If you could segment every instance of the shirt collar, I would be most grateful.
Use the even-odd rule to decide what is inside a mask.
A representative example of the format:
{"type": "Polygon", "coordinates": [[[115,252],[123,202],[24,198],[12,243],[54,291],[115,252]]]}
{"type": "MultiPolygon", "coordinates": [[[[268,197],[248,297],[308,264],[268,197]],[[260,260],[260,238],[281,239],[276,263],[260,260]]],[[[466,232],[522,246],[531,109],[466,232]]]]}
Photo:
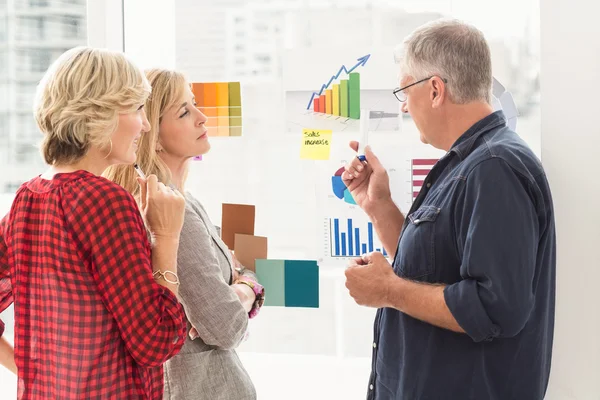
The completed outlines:
{"type": "Polygon", "coordinates": [[[53,189],[61,186],[76,179],[96,177],[97,176],[90,172],[83,170],[77,170],[77,171],[66,173],[58,173],[53,176],[53,178],[48,180],[41,178],[41,176],[36,177],[29,181],[26,185],[29,189],[35,192],[42,193],[47,192],[53,189]]]}
{"type": "Polygon", "coordinates": [[[499,110],[485,117],[477,122],[472,126],[463,134],[457,139],[450,149],[450,152],[454,152],[463,160],[471,151],[476,140],[483,134],[499,126],[506,125],[506,119],[503,111],[499,110]]]}

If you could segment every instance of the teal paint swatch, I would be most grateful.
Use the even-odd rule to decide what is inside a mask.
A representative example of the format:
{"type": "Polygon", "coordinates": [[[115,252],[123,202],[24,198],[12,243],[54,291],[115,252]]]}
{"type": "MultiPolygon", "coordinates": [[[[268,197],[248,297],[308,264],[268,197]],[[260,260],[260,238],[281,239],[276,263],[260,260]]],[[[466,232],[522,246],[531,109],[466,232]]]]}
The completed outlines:
{"type": "Polygon", "coordinates": [[[255,263],[255,270],[258,280],[265,289],[265,306],[285,306],[285,260],[279,260],[257,259],[255,263]]]}
{"type": "Polygon", "coordinates": [[[301,307],[319,308],[319,269],[316,261],[306,260],[279,260],[257,259],[255,271],[259,282],[265,287],[265,301],[264,306],[301,307]]]}
{"type": "Polygon", "coordinates": [[[319,273],[317,261],[293,260],[285,260],[285,307],[308,307],[319,308],[319,273]]]}

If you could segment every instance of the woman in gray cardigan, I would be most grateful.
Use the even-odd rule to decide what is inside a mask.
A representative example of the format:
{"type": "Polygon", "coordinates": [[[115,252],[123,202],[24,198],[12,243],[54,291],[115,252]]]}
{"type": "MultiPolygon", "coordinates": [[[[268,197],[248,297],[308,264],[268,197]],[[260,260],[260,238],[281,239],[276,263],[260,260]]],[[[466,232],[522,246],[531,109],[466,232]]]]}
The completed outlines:
{"type": "MultiPolygon", "coordinates": [[[[165,364],[165,382],[164,399],[247,400],[256,400],[255,387],[234,350],[246,336],[248,319],[256,315],[262,304],[264,291],[252,271],[234,268],[239,265],[211,222],[203,206],[191,194],[186,194],[186,210],[184,223],[180,237],[178,256],[179,298],[184,307],[188,322],[188,337],[180,353],[165,364]]],[[[160,181],[173,185],[183,192],[189,160],[194,156],[205,153],[211,148],[207,139],[206,116],[196,108],[193,94],[183,75],[175,71],[161,70],[152,70],[146,73],[152,88],[152,94],[145,107],[151,130],[143,135],[138,146],[137,163],[144,173],[156,174],[160,181]]],[[[135,198],[139,196],[135,172],[132,166],[120,166],[109,171],[106,176],[131,191],[135,198]]]]}

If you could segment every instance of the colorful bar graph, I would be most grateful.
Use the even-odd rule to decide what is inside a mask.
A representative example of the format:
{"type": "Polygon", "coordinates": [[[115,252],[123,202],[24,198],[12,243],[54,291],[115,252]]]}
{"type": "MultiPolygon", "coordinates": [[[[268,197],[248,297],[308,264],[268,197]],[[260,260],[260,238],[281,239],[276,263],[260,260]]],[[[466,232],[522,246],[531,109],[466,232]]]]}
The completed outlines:
{"type": "Polygon", "coordinates": [[[351,218],[347,219],[345,224],[346,228],[346,232],[342,231],[339,218],[330,218],[330,228],[331,244],[330,248],[332,257],[348,257],[359,256],[368,252],[378,251],[382,252],[384,256],[388,256],[385,250],[378,240],[375,246],[377,238],[374,236],[373,225],[370,221],[366,223],[366,233],[361,234],[362,229],[356,226],[355,222],[351,218]],[[366,238],[365,242],[361,242],[361,238],[366,238]]]}
{"type": "Polygon", "coordinates": [[[320,111],[321,113],[325,113],[326,101],[326,95],[324,94],[320,96],[319,104],[320,106],[320,111]]]}
{"type": "Polygon", "coordinates": [[[348,75],[348,79],[341,80],[337,83],[333,84],[330,89],[326,89],[321,96],[318,96],[313,99],[313,111],[330,115],[346,117],[353,119],[360,119],[360,74],[357,72],[352,72],[348,75]]]}
{"type": "Polygon", "coordinates": [[[324,92],[326,92],[325,97],[326,95],[326,111],[324,111],[328,114],[332,114],[332,102],[333,100],[332,89],[328,89],[324,92]]]}
{"type": "Polygon", "coordinates": [[[340,90],[339,92],[340,85],[338,84],[334,84],[332,90],[332,114],[338,116],[340,115],[340,100],[339,96],[340,90]]]}
{"type": "Polygon", "coordinates": [[[239,82],[220,82],[204,83],[198,82],[191,85],[194,94],[198,109],[208,117],[205,126],[207,127],[209,136],[242,136],[242,115],[241,90],[239,82]]]}
{"type": "Polygon", "coordinates": [[[349,96],[349,118],[354,119],[360,119],[360,77],[359,73],[350,73],[349,76],[348,90],[349,96]]]}
{"type": "Polygon", "coordinates": [[[340,115],[344,117],[348,117],[349,115],[348,102],[348,80],[341,80],[340,85],[340,115]]]}
{"type": "Polygon", "coordinates": [[[258,281],[265,287],[265,301],[264,306],[301,307],[319,308],[319,268],[316,261],[308,260],[280,260],[256,259],[256,274],[258,281]]]}

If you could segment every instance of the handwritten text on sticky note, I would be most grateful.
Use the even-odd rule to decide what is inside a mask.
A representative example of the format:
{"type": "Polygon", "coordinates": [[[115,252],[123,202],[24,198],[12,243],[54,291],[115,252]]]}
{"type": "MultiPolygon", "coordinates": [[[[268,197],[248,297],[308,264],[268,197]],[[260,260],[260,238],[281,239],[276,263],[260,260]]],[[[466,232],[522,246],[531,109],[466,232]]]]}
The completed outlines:
{"type": "Polygon", "coordinates": [[[332,130],[323,130],[303,129],[302,142],[300,154],[300,159],[325,160],[329,160],[330,156],[330,152],[332,135],[332,130]]]}

